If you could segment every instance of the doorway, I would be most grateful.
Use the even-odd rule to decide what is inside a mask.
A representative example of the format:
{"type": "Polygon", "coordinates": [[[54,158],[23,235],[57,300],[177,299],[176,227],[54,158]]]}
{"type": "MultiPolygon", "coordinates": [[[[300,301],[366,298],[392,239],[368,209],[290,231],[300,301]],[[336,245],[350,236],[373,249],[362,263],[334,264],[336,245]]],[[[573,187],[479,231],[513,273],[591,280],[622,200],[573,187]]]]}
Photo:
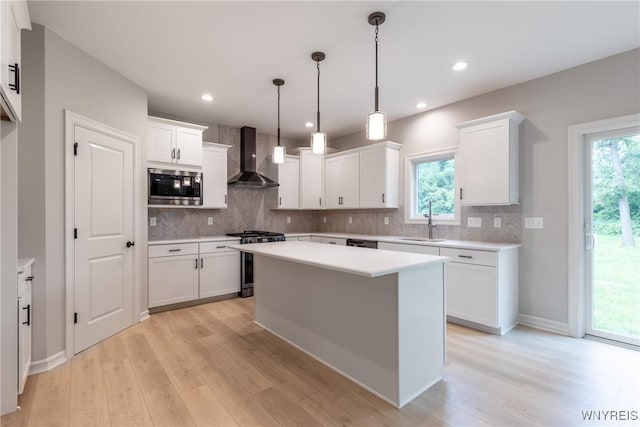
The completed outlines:
{"type": "Polygon", "coordinates": [[[589,134],[584,138],[583,195],[584,209],[584,291],[585,335],[611,340],[636,346],[640,345],[640,128],[629,128],[589,134]]]}

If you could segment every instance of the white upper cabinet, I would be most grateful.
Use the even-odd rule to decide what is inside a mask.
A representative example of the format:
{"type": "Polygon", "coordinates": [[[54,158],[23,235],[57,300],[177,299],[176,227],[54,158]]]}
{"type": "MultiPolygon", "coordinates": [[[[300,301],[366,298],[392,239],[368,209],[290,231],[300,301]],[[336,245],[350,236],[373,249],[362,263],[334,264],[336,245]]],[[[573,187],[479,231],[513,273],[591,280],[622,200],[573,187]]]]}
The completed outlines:
{"type": "Polygon", "coordinates": [[[324,155],[320,154],[314,154],[310,148],[299,149],[300,161],[300,209],[323,209],[325,204],[324,195],[324,155]]]}
{"type": "Polygon", "coordinates": [[[299,168],[300,162],[299,157],[287,155],[285,159],[285,164],[278,164],[278,176],[277,181],[279,185],[278,190],[277,209],[299,209],[299,168]]]}
{"type": "Polygon", "coordinates": [[[514,111],[508,112],[459,124],[459,146],[461,175],[461,182],[459,193],[461,205],[467,206],[488,205],[506,205],[519,203],[519,181],[518,177],[519,149],[519,125],[524,118],[518,113],[514,111]]]}
{"type": "Polygon", "coordinates": [[[155,117],[148,117],[148,124],[147,159],[150,162],[156,162],[195,167],[202,167],[202,133],[207,127],[155,117]]]}
{"type": "Polygon", "coordinates": [[[31,30],[30,19],[26,1],[22,0],[14,1],[0,0],[0,40],[2,41],[0,51],[0,106],[2,110],[2,117],[14,121],[21,121],[21,95],[23,88],[21,88],[21,29],[31,30]]]}
{"type": "Polygon", "coordinates": [[[326,207],[329,209],[336,209],[359,208],[359,203],[360,174],[359,176],[360,159],[358,152],[350,152],[347,154],[334,154],[325,157],[325,179],[326,207]]]}
{"type": "Polygon", "coordinates": [[[203,208],[227,208],[228,204],[227,189],[227,151],[232,146],[205,142],[202,148],[203,195],[203,208]]]}
{"type": "Polygon", "coordinates": [[[371,147],[360,152],[359,175],[359,208],[397,208],[399,202],[398,198],[399,188],[399,155],[400,145],[392,142],[386,142],[373,145],[371,147]]]}

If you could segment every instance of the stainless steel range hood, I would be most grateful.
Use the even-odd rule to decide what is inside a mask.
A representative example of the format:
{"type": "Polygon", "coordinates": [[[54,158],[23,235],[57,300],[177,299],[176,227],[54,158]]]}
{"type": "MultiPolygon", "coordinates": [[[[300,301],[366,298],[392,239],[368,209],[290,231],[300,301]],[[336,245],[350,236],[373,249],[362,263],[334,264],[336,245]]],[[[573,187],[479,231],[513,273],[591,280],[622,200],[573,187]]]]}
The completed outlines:
{"type": "Polygon", "coordinates": [[[251,127],[245,126],[241,128],[241,148],[240,173],[234,176],[228,181],[228,185],[247,188],[270,188],[277,187],[280,185],[267,177],[256,172],[256,129],[251,127]]]}

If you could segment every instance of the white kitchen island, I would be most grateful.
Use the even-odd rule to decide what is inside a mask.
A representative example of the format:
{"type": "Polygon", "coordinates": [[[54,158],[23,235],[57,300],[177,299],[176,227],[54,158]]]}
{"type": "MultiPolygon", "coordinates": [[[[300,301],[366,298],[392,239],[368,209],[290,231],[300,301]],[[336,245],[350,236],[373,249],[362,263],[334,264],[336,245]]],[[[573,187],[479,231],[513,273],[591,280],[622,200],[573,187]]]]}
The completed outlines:
{"type": "Polygon", "coordinates": [[[254,254],[254,270],[255,322],[397,407],[402,407],[441,379],[445,360],[444,263],[448,258],[430,255],[292,241],[228,246],[235,249],[254,254]]]}

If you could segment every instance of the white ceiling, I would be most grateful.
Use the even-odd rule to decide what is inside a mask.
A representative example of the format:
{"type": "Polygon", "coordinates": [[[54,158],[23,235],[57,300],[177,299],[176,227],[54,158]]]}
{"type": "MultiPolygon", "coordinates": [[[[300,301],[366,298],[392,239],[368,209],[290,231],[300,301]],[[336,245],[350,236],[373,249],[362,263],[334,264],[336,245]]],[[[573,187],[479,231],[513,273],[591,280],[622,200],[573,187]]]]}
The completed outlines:
{"type": "Polygon", "coordinates": [[[328,56],[321,64],[321,125],[331,139],[363,129],[366,115],[373,109],[374,77],[374,28],[367,23],[368,13],[378,10],[385,12],[388,20],[380,27],[380,107],[393,120],[419,113],[414,104],[423,99],[430,109],[639,47],[640,43],[639,1],[469,2],[372,2],[350,1],[317,2],[169,1],[116,2],[84,1],[28,1],[32,21],[44,25],[149,91],[149,109],[198,120],[235,126],[248,125],[273,134],[276,127],[276,88],[271,81],[278,76],[287,82],[281,89],[281,125],[283,137],[304,138],[309,132],[303,123],[316,120],[316,68],[309,54],[319,49],[328,56]],[[453,72],[449,67],[460,57],[471,63],[465,72],[453,72]],[[214,96],[214,102],[206,104],[199,97],[206,91],[214,96]]]}

